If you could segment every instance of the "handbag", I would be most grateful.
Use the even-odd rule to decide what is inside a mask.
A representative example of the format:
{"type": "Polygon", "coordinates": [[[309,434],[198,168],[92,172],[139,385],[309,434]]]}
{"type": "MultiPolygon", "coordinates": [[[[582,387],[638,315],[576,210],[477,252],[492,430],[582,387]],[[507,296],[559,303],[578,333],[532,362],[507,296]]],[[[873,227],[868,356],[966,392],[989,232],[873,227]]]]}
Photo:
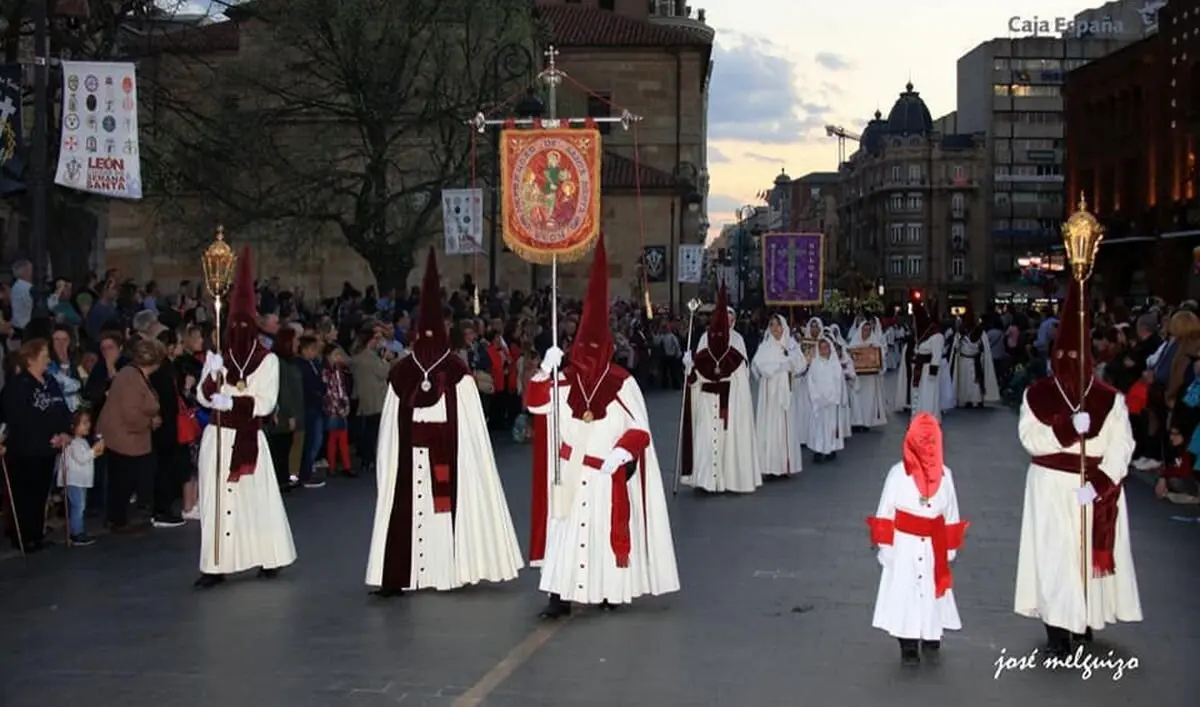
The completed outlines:
{"type": "Polygon", "coordinates": [[[490,395],[495,392],[495,386],[493,377],[490,373],[483,371],[476,371],[474,374],[474,379],[481,394],[490,395]]]}
{"type": "Polygon", "coordinates": [[[178,384],[176,381],[175,388],[178,409],[177,416],[177,442],[182,445],[190,445],[198,439],[201,433],[201,426],[196,416],[196,411],[188,405],[178,391],[178,384]]]}

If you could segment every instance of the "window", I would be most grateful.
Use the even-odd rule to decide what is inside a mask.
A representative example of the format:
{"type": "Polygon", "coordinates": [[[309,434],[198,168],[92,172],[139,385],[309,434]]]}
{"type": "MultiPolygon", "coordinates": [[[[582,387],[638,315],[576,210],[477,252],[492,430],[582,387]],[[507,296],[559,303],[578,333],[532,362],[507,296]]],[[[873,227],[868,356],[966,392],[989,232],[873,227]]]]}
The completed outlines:
{"type": "Polygon", "coordinates": [[[922,170],[921,165],[917,164],[909,165],[908,170],[908,178],[910,182],[920,181],[922,177],[922,170]]]}
{"type": "Polygon", "coordinates": [[[956,279],[961,279],[965,277],[965,267],[966,265],[964,256],[954,256],[951,261],[951,276],[956,279]]]}
{"type": "Polygon", "coordinates": [[[905,228],[904,224],[895,223],[890,225],[889,230],[889,243],[893,245],[901,245],[904,240],[904,234],[905,228]]]}
{"type": "Polygon", "coordinates": [[[900,194],[894,194],[889,197],[889,211],[896,212],[902,211],[904,207],[904,197],[900,194]]]}
{"type": "Polygon", "coordinates": [[[994,170],[994,178],[998,181],[1002,181],[1009,176],[1009,167],[1006,165],[997,165],[994,170]]]}
{"type": "MultiPolygon", "coordinates": [[[[587,101],[587,116],[591,118],[606,118],[611,116],[611,93],[598,92],[594,95],[589,95],[587,101]]],[[[597,128],[602,135],[606,135],[610,133],[612,123],[598,123],[597,128]]]]}
{"type": "Polygon", "coordinates": [[[901,165],[893,165],[891,171],[891,181],[898,182],[902,180],[902,176],[903,174],[901,165]]]}
{"type": "Polygon", "coordinates": [[[898,278],[904,277],[905,273],[905,258],[902,256],[891,256],[889,260],[888,270],[891,277],[898,278]]]}
{"type": "Polygon", "coordinates": [[[1010,193],[1006,192],[1000,192],[998,191],[994,193],[994,203],[997,205],[1006,205],[1010,203],[1010,193]]]}
{"type": "Polygon", "coordinates": [[[907,211],[919,211],[922,209],[923,203],[922,195],[919,193],[911,193],[907,195],[906,202],[907,211]]]}
{"type": "Polygon", "coordinates": [[[910,278],[917,278],[921,277],[922,271],[922,256],[907,256],[907,276],[910,278]]]}
{"type": "Polygon", "coordinates": [[[908,245],[920,245],[922,238],[923,225],[919,223],[910,223],[906,225],[905,240],[908,245]]]}
{"type": "Polygon", "coordinates": [[[956,217],[962,215],[965,209],[965,198],[963,194],[959,193],[954,193],[951,198],[951,204],[952,212],[956,217]]]}
{"type": "Polygon", "coordinates": [[[955,223],[951,225],[951,245],[954,250],[964,250],[966,243],[965,244],[966,237],[965,226],[961,223],[955,223]]]}
{"type": "Polygon", "coordinates": [[[963,183],[966,179],[964,166],[956,165],[951,168],[951,178],[956,183],[963,183]]]}

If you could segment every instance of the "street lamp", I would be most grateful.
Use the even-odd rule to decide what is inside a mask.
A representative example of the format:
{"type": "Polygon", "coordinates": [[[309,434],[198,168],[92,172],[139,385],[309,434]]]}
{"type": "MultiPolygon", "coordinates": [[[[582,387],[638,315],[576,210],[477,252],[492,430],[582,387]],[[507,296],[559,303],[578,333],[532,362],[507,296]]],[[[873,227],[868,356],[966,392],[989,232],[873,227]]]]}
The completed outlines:
{"type": "MultiPolygon", "coordinates": [[[[529,48],[522,44],[507,44],[498,49],[491,64],[492,89],[500,96],[506,87],[517,81],[528,81],[535,68],[535,61],[529,48]]],[[[489,254],[488,263],[489,289],[494,291],[497,286],[498,259],[501,251],[499,243],[499,209],[502,190],[500,168],[500,130],[492,130],[493,163],[490,208],[489,254]]],[[[530,86],[515,108],[516,116],[522,118],[538,118],[544,114],[544,105],[534,88],[530,86]]]]}
{"type": "Polygon", "coordinates": [[[884,281],[882,277],[877,278],[876,285],[876,289],[878,297],[882,300],[884,296],[885,292],[885,286],[884,281]]]}

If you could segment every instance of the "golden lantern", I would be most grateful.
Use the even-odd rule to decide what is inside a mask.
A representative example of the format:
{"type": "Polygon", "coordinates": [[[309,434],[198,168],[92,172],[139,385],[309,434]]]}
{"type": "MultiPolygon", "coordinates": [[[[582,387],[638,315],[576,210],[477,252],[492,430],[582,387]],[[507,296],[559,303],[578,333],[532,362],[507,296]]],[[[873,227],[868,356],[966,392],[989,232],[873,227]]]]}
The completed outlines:
{"type": "Polygon", "coordinates": [[[1081,283],[1089,279],[1092,273],[1099,246],[1104,236],[1104,229],[1093,214],[1087,211],[1086,200],[1082,192],[1078,208],[1062,226],[1063,240],[1067,256],[1070,262],[1074,279],[1081,283]]]}
{"type": "MultiPolygon", "coordinates": [[[[236,257],[226,241],[223,226],[218,226],[214,241],[204,252],[201,259],[205,287],[213,299],[214,313],[215,343],[218,353],[221,349],[221,318],[222,300],[228,293],[233,282],[236,257]]],[[[223,466],[221,456],[222,443],[221,412],[216,410],[214,427],[216,431],[215,479],[214,483],[219,491],[224,480],[223,466]]],[[[221,493],[217,492],[214,496],[216,507],[214,516],[213,541],[214,565],[220,567],[221,525],[221,493]]],[[[218,383],[223,385],[223,378],[218,378],[218,383]]]]}

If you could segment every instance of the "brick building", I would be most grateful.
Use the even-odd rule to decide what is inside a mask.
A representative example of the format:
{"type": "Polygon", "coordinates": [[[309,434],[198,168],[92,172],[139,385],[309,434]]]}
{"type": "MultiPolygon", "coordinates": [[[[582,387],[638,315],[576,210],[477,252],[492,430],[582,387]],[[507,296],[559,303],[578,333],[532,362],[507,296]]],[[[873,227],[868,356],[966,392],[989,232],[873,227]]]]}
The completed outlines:
{"type": "Polygon", "coordinates": [[[833,283],[837,276],[836,266],[839,259],[837,234],[838,230],[836,193],[839,177],[838,172],[814,172],[792,180],[789,185],[790,197],[790,207],[786,228],[789,232],[825,234],[823,259],[824,267],[824,282],[833,283]]]}
{"type": "Polygon", "coordinates": [[[1174,300],[1196,296],[1200,290],[1194,273],[1192,250],[1200,245],[1200,203],[1196,191],[1196,142],[1200,113],[1200,0],[1176,0],[1158,12],[1158,33],[1071,72],[1066,82],[1067,178],[1070,210],[1076,209],[1081,192],[1108,232],[1098,255],[1093,287],[1097,296],[1139,298],[1152,294],[1174,300]]]}
{"type": "MultiPolygon", "coordinates": [[[[645,118],[635,130],[605,129],[602,183],[603,230],[607,234],[613,295],[628,295],[634,286],[642,245],[664,247],[669,259],[663,283],[652,286],[652,299],[663,304],[676,297],[674,259],[680,243],[702,242],[703,201],[707,190],[706,121],[713,32],[680,1],[649,7],[645,0],[594,0],[590,2],[547,2],[536,5],[539,18],[548,31],[547,41],[558,49],[557,63],[573,80],[559,87],[557,106],[559,116],[606,116],[626,109],[645,118]],[[590,97],[576,82],[595,92],[590,97]]],[[[167,284],[197,277],[196,253],[179,254],[177,227],[159,218],[157,209],[149,203],[112,203],[107,226],[106,263],[137,279],[154,279],[167,284]]],[[[181,67],[203,52],[206,65],[216,67],[272,51],[270,28],[252,15],[230,7],[229,21],[193,30],[188,39],[173,38],[174,45],[185,44],[190,51],[143,64],[141,75],[154,70],[186,77],[181,67]]],[[[304,286],[309,293],[335,294],[345,280],[361,286],[373,281],[367,263],[333,232],[304,255],[281,249],[277,258],[259,258],[261,274],[280,274],[286,286],[304,286]]],[[[535,276],[530,266],[509,253],[496,253],[497,286],[510,289],[527,289],[535,276]]],[[[443,274],[447,283],[456,283],[468,272],[486,285],[489,256],[443,258],[443,274]]],[[[568,296],[583,292],[586,271],[583,263],[561,268],[561,287],[568,296]]],[[[480,173],[491,173],[493,164],[477,164],[480,173]]],[[[414,285],[420,277],[419,266],[408,280],[414,285]]],[[[251,236],[230,234],[236,243],[251,236]]],[[[491,225],[484,223],[485,243],[491,225]]]]}

